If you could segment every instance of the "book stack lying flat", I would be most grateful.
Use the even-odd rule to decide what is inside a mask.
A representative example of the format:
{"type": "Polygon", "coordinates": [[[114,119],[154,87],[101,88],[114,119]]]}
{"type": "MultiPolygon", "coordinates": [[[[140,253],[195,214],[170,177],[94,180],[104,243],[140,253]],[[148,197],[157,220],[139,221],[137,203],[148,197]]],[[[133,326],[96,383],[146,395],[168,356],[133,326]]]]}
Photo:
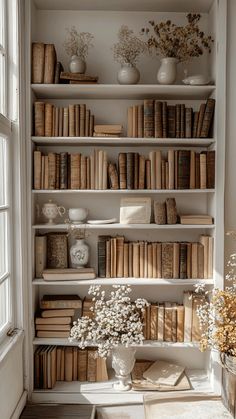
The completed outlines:
{"type": "Polygon", "coordinates": [[[39,346],[34,353],[35,383],[35,388],[50,389],[54,387],[57,381],[63,381],[72,382],[70,381],[92,382],[107,381],[108,377],[106,364],[106,360],[100,357],[96,358],[95,355],[96,348],[89,348],[84,350],[69,346],[65,347],[61,346],[39,346]]]}
{"type": "Polygon", "coordinates": [[[82,306],[82,302],[78,295],[45,295],[40,302],[40,310],[41,308],[40,316],[37,316],[35,320],[35,325],[36,333],[37,337],[46,338],[68,338],[69,336],[73,320],[78,319],[81,315],[82,306]]]}
{"type": "Polygon", "coordinates": [[[168,342],[198,342],[200,339],[202,331],[198,320],[197,311],[206,301],[205,296],[192,292],[185,291],[183,297],[183,305],[171,302],[155,303],[151,303],[145,310],[143,314],[143,323],[144,327],[143,331],[145,339],[150,340],[168,342]]]}
{"type": "Polygon", "coordinates": [[[115,124],[104,124],[102,125],[95,125],[94,127],[94,131],[93,136],[102,137],[118,137],[118,139],[121,135],[123,127],[121,126],[123,125],[115,124]]]}
{"type": "Polygon", "coordinates": [[[213,223],[213,217],[209,215],[199,214],[195,215],[197,214],[188,215],[184,214],[185,215],[180,215],[180,223],[186,225],[209,225],[213,223]]]}
{"type": "Polygon", "coordinates": [[[132,380],[132,386],[133,390],[137,390],[166,391],[178,391],[191,389],[191,386],[187,377],[184,371],[184,367],[171,363],[163,361],[155,361],[157,362],[146,360],[136,360],[134,368],[131,374],[132,380]]]}
{"type": "Polygon", "coordinates": [[[95,277],[95,272],[94,268],[81,268],[77,269],[69,268],[67,269],[49,269],[43,270],[43,273],[42,273],[44,280],[49,281],[66,281],[85,279],[94,279],[95,277]]]}
{"type": "Polygon", "coordinates": [[[143,105],[135,105],[128,108],[128,122],[127,137],[150,138],[150,137],[159,138],[207,138],[211,136],[211,131],[213,120],[215,104],[215,99],[208,99],[207,102],[200,105],[199,111],[195,111],[190,107],[186,107],[185,104],[168,105],[165,101],[163,102],[151,99],[145,99],[143,105]]]}
{"type": "Polygon", "coordinates": [[[98,276],[105,278],[130,278],[128,277],[143,278],[186,279],[205,279],[213,277],[213,237],[204,235],[200,236],[199,242],[149,242],[145,241],[129,242],[125,241],[125,236],[120,236],[112,237],[103,235],[98,237],[98,276]]]}
{"type": "Polygon", "coordinates": [[[63,69],[61,62],[57,62],[57,57],[55,48],[54,44],[34,43],[32,45],[32,83],[39,84],[45,83],[46,84],[56,84],[60,82],[60,73],[63,69]]]}
{"type": "Polygon", "coordinates": [[[85,74],[79,73],[62,72],[60,74],[60,78],[65,84],[65,82],[69,82],[71,84],[93,84],[98,82],[98,77],[96,76],[90,76],[85,74]]]}

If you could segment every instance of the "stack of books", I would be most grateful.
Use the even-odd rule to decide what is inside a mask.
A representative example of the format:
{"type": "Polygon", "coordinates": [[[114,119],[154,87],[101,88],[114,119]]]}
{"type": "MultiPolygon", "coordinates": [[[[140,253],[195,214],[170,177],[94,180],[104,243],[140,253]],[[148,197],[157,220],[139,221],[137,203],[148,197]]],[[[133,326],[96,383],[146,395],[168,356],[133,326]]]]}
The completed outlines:
{"type": "Polygon", "coordinates": [[[92,136],[94,129],[94,116],[85,104],[70,104],[66,107],[57,107],[51,103],[47,103],[40,101],[36,101],[34,104],[34,136],[59,137],[85,137],[92,136]]]}
{"type": "Polygon", "coordinates": [[[153,303],[148,306],[143,314],[143,321],[144,327],[143,331],[145,339],[150,340],[168,342],[198,342],[201,337],[202,329],[200,328],[199,319],[197,315],[197,311],[206,301],[206,296],[189,291],[184,291],[183,305],[173,302],[153,303]]]}
{"type": "Polygon", "coordinates": [[[62,80],[65,84],[65,82],[69,82],[71,84],[96,84],[98,81],[98,77],[96,76],[90,76],[86,74],[77,73],[65,72],[62,71],[60,74],[60,80],[62,80]]]}
{"type": "Polygon", "coordinates": [[[104,124],[102,125],[95,125],[94,127],[94,131],[93,136],[98,137],[110,137],[119,138],[121,135],[123,127],[119,124],[104,124]]]}
{"type": "Polygon", "coordinates": [[[61,381],[72,382],[70,381],[92,382],[107,381],[108,377],[106,364],[106,360],[100,357],[96,358],[95,355],[95,348],[89,348],[84,350],[69,346],[39,346],[34,353],[34,366],[35,388],[50,389],[54,387],[57,381],[61,381]]]}
{"type": "Polygon", "coordinates": [[[37,42],[32,44],[32,83],[37,84],[43,84],[41,83],[50,84],[56,84],[60,82],[60,74],[63,69],[62,64],[57,61],[57,57],[55,48],[54,44],[46,44],[37,42]]]}
{"type": "Polygon", "coordinates": [[[92,155],[86,156],[80,153],[76,153],[70,154],[66,152],[60,153],[49,153],[45,155],[39,150],[34,151],[34,189],[116,189],[166,189],[170,190],[177,189],[210,189],[215,187],[215,151],[211,150],[199,153],[194,151],[186,150],[177,150],[169,149],[167,155],[163,156],[160,150],[150,152],[148,158],[137,153],[130,152],[126,153],[120,153],[118,157],[118,163],[110,163],[106,151],[100,150],[95,150],[92,155]]]}
{"type": "Polygon", "coordinates": [[[205,279],[213,277],[213,237],[205,235],[201,235],[198,242],[150,242],[144,241],[130,242],[126,241],[124,236],[113,237],[105,235],[98,238],[98,276],[105,278],[128,277],[143,278],[186,279],[205,279]]]}
{"type": "Polygon", "coordinates": [[[191,107],[186,107],[185,104],[167,105],[167,102],[162,102],[158,100],[146,99],[142,105],[135,105],[128,108],[128,120],[127,137],[150,138],[150,137],[159,138],[207,138],[211,136],[212,127],[215,104],[215,99],[208,99],[207,102],[200,105],[199,111],[194,112],[191,107]]]}

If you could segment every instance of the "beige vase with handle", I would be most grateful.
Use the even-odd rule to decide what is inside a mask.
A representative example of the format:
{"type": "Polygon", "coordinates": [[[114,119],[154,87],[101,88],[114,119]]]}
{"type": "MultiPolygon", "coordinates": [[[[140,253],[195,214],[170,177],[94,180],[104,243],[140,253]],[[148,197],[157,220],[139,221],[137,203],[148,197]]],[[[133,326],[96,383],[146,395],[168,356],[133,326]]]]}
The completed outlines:
{"type": "Polygon", "coordinates": [[[161,65],[158,71],[157,76],[157,80],[160,84],[167,85],[171,85],[175,83],[177,75],[177,66],[178,60],[172,57],[169,57],[161,59],[161,65]]]}

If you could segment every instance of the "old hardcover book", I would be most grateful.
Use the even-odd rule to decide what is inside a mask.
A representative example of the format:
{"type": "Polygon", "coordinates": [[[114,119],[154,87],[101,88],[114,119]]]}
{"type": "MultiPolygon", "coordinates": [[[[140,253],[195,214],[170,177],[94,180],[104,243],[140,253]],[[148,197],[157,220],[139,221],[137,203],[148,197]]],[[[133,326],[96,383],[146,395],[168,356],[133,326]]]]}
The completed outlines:
{"type": "Polygon", "coordinates": [[[139,272],[140,278],[144,278],[144,242],[142,241],[140,242],[139,243],[139,272]]]}
{"type": "Polygon", "coordinates": [[[124,243],[124,278],[128,278],[129,276],[129,245],[128,243],[124,243]]]}
{"type": "Polygon", "coordinates": [[[160,303],[158,305],[158,319],[157,336],[157,340],[160,341],[164,341],[164,313],[165,315],[164,308],[164,304],[160,303]]]}
{"type": "Polygon", "coordinates": [[[177,304],[175,303],[171,303],[172,307],[172,322],[171,326],[172,338],[172,342],[177,342],[177,304]]]}
{"type": "Polygon", "coordinates": [[[42,156],[41,151],[37,150],[35,151],[34,152],[34,189],[39,190],[42,188],[41,183],[41,166],[42,156]]]}
{"type": "Polygon", "coordinates": [[[128,118],[127,125],[127,137],[129,138],[133,137],[133,106],[129,106],[131,107],[128,107],[128,111],[127,120],[128,118]]]}
{"type": "Polygon", "coordinates": [[[175,138],[176,136],[176,109],[175,105],[169,105],[167,106],[168,122],[168,137],[171,138],[175,138]]]}
{"type": "Polygon", "coordinates": [[[108,374],[107,370],[106,359],[99,357],[97,357],[96,360],[96,382],[100,382],[107,381],[108,379],[108,374]]]}
{"type": "Polygon", "coordinates": [[[196,138],[197,136],[197,129],[198,125],[199,111],[198,113],[197,111],[193,113],[193,138],[196,138]]]}
{"type": "Polygon", "coordinates": [[[176,242],[177,243],[173,243],[173,278],[176,279],[180,277],[180,244],[176,242]]]}
{"type": "Polygon", "coordinates": [[[153,340],[157,340],[158,322],[158,308],[157,304],[151,304],[150,311],[150,339],[153,340]]]}
{"type": "Polygon", "coordinates": [[[134,243],[130,242],[128,244],[128,264],[129,262],[128,269],[129,275],[127,276],[132,277],[133,277],[133,244],[134,243]]]}
{"type": "Polygon", "coordinates": [[[138,189],[139,183],[139,153],[134,153],[134,189],[138,189]]]}
{"type": "Polygon", "coordinates": [[[208,238],[208,278],[213,278],[213,254],[214,248],[213,250],[214,242],[214,238],[210,236],[208,238]]]}
{"type": "Polygon", "coordinates": [[[155,153],[155,174],[156,178],[155,183],[155,189],[161,189],[162,187],[162,179],[161,162],[161,151],[159,150],[158,149],[155,153]]]}
{"type": "Polygon", "coordinates": [[[42,299],[40,301],[40,309],[66,309],[70,308],[79,309],[82,307],[82,303],[80,297],[77,295],[44,295],[42,299]]]}
{"type": "Polygon", "coordinates": [[[96,82],[98,81],[98,77],[96,76],[90,76],[86,74],[78,73],[64,72],[63,69],[60,75],[60,78],[63,80],[75,81],[86,82],[96,82]]]}
{"type": "Polygon", "coordinates": [[[119,189],[119,183],[118,174],[116,166],[116,164],[110,163],[108,165],[108,177],[109,181],[110,189],[116,190],[119,189]]]}
{"type": "Polygon", "coordinates": [[[180,243],[180,279],[186,279],[187,277],[187,244],[185,243],[180,243]]]}
{"type": "Polygon", "coordinates": [[[157,243],[153,243],[151,244],[152,248],[152,278],[157,278],[157,243]]]}
{"type": "Polygon", "coordinates": [[[111,236],[104,235],[102,235],[98,237],[97,247],[98,261],[98,276],[102,278],[105,278],[106,276],[106,242],[109,241],[110,237],[111,236]]]}
{"type": "Polygon", "coordinates": [[[212,216],[208,215],[200,214],[194,214],[190,215],[184,214],[185,215],[180,215],[180,222],[181,224],[192,225],[190,224],[199,225],[206,225],[211,224],[213,223],[213,219],[212,216]]]}
{"type": "Polygon", "coordinates": [[[90,110],[88,109],[86,109],[85,120],[85,136],[87,137],[89,136],[90,128],[89,130],[90,118],[90,110]]]}
{"type": "Polygon", "coordinates": [[[124,236],[118,236],[116,239],[117,258],[117,277],[120,278],[124,277],[124,236]]]}
{"type": "Polygon", "coordinates": [[[176,104],[176,138],[181,138],[181,106],[180,104],[176,104]]]}
{"type": "Polygon", "coordinates": [[[85,155],[81,155],[81,186],[80,188],[84,190],[88,189],[87,188],[87,159],[85,155]]]}
{"type": "Polygon", "coordinates": [[[205,103],[203,103],[200,105],[199,112],[198,122],[197,129],[197,133],[196,137],[199,138],[200,138],[201,134],[202,127],[204,115],[205,114],[205,110],[206,106],[205,103]]]}
{"type": "Polygon", "coordinates": [[[53,136],[53,113],[54,105],[50,103],[46,103],[45,106],[45,135],[46,137],[50,137],[53,136]]]}
{"type": "Polygon", "coordinates": [[[167,198],[165,203],[166,207],[166,220],[167,224],[176,224],[178,220],[177,208],[175,198],[167,198]]]}
{"type": "Polygon", "coordinates": [[[44,183],[43,188],[46,189],[44,190],[49,189],[49,167],[48,156],[45,156],[44,163],[45,172],[44,175],[44,183]]]}
{"type": "Polygon", "coordinates": [[[65,350],[65,381],[70,382],[73,380],[73,348],[71,347],[66,347],[65,350]]]}
{"type": "Polygon", "coordinates": [[[93,308],[94,310],[94,304],[95,304],[93,300],[89,298],[85,297],[83,301],[82,310],[82,316],[84,317],[86,316],[92,319],[94,317],[94,313],[93,308]]]}
{"type": "Polygon", "coordinates": [[[182,104],[180,106],[180,136],[181,138],[185,138],[185,106],[186,105],[182,104]]]}
{"type": "Polygon", "coordinates": [[[206,138],[209,136],[210,130],[213,120],[215,105],[215,99],[209,98],[206,103],[206,105],[203,119],[201,128],[200,137],[202,138],[206,138]]]}
{"type": "Polygon", "coordinates": [[[206,154],[206,158],[207,174],[207,188],[214,189],[215,187],[215,151],[213,150],[208,150],[206,154]]]}
{"type": "Polygon", "coordinates": [[[204,279],[207,279],[208,277],[208,268],[209,250],[209,242],[208,237],[210,236],[202,235],[201,235],[199,240],[202,245],[203,245],[204,261],[204,279]]]}
{"type": "Polygon", "coordinates": [[[162,189],[166,189],[166,163],[164,159],[162,159],[161,164],[161,175],[162,185],[162,189]]]}
{"type": "Polygon", "coordinates": [[[196,189],[200,189],[200,153],[195,152],[195,187],[196,189]]]}
{"type": "Polygon", "coordinates": [[[147,248],[147,260],[148,258],[147,265],[147,274],[148,278],[152,278],[153,276],[153,261],[152,244],[150,243],[148,243],[147,248]]]}
{"type": "Polygon", "coordinates": [[[83,137],[85,136],[85,127],[86,111],[86,105],[84,104],[80,104],[80,125],[79,123],[80,127],[80,136],[83,137]]]}
{"type": "Polygon", "coordinates": [[[139,243],[135,242],[133,244],[133,275],[135,278],[139,278],[140,276],[140,268],[139,251],[139,243]]]}
{"type": "Polygon", "coordinates": [[[80,136],[80,106],[81,105],[77,104],[75,106],[75,136],[78,137],[80,136]]]}
{"type": "Polygon", "coordinates": [[[192,119],[193,111],[191,107],[189,108],[186,107],[185,110],[185,137],[188,138],[192,138],[192,119]]]}
{"type": "Polygon", "coordinates": [[[175,150],[171,149],[169,150],[168,151],[168,170],[169,174],[168,179],[169,180],[168,185],[168,189],[174,189],[175,187],[175,178],[174,180],[175,175],[175,171],[174,156],[174,151],[175,150]]]}
{"type": "Polygon", "coordinates": [[[105,151],[103,151],[103,160],[102,177],[102,189],[105,190],[107,189],[107,169],[108,161],[107,152],[105,151]]]}
{"type": "Polygon", "coordinates": [[[145,99],[144,102],[144,138],[147,138],[154,137],[154,100],[150,99],[145,99]]]}
{"type": "Polygon", "coordinates": [[[61,350],[61,358],[60,373],[60,381],[64,381],[65,377],[65,347],[62,347],[61,350]]]}
{"type": "Polygon", "coordinates": [[[87,380],[87,366],[88,350],[86,349],[78,349],[78,381],[80,381],[82,382],[87,380]]]}
{"type": "Polygon", "coordinates": [[[48,153],[48,186],[50,190],[52,190],[56,189],[56,154],[54,153],[48,153]]]}
{"type": "Polygon", "coordinates": [[[182,305],[177,305],[177,342],[183,342],[184,340],[184,306],[182,305]]]}
{"type": "Polygon", "coordinates": [[[150,151],[149,153],[149,157],[151,164],[151,189],[155,189],[156,187],[156,155],[155,151],[150,151]]]}
{"type": "Polygon", "coordinates": [[[111,277],[114,278],[117,276],[117,241],[115,237],[111,238],[111,277]]]}
{"type": "Polygon", "coordinates": [[[162,130],[163,138],[167,138],[168,131],[167,114],[167,102],[164,101],[162,104],[162,130]]]}
{"type": "Polygon", "coordinates": [[[96,364],[97,363],[96,360],[95,353],[96,349],[94,348],[88,348],[87,368],[87,381],[92,382],[96,382],[96,369],[97,371],[96,364]]]}
{"type": "Polygon", "coordinates": [[[166,162],[165,163],[165,189],[169,189],[169,165],[168,161],[166,162]]]}
{"type": "Polygon", "coordinates": [[[191,342],[192,328],[192,294],[194,294],[190,291],[184,291],[183,299],[184,311],[184,342],[191,342]]]}
{"type": "Polygon", "coordinates": [[[68,137],[69,135],[69,111],[68,107],[64,107],[63,110],[63,137],[68,137]]]}
{"type": "Polygon", "coordinates": [[[60,154],[60,189],[67,189],[68,187],[68,154],[67,152],[63,152],[61,153],[60,154]]]}
{"type": "Polygon", "coordinates": [[[65,324],[37,324],[35,328],[36,331],[65,331],[70,332],[71,326],[71,324],[63,325],[65,324]]]}
{"type": "Polygon", "coordinates": [[[206,157],[206,153],[202,152],[201,154],[200,152],[200,189],[206,189],[207,187],[207,174],[206,157]]]}
{"type": "Polygon", "coordinates": [[[139,174],[138,185],[138,189],[144,189],[145,187],[145,157],[140,155],[139,156],[139,174]]]}
{"type": "Polygon", "coordinates": [[[46,84],[52,84],[54,83],[55,73],[55,67],[57,59],[56,54],[56,52],[54,44],[46,44],[45,47],[45,53],[44,72],[44,78],[43,83],[46,84]]]}
{"type": "Polygon", "coordinates": [[[132,381],[141,380],[143,379],[143,373],[155,362],[153,361],[145,360],[141,359],[137,359],[135,363],[135,365],[131,373],[132,381]]]}
{"type": "Polygon", "coordinates": [[[153,364],[143,373],[143,377],[149,381],[159,384],[164,385],[171,385],[173,386],[177,384],[177,383],[184,371],[185,367],[176,364],[172,364],[168,362],[159,360],[153,364]]]}
{"type": "Polygon", "coordinates": [[[43,235],[45,236],[35,236],[35,272],[36,278],[42,278],[43,276],[43,271],[46,267],[47,261],[47,236],[43,235]]]}
{"type": "Polygon", "coordinates": [[[162,245],[161,243],[157,243],[157,278],[161,278],[162,276],[162,245]]]}
{"type": "Polygon", "coordinates": [[[41,185],[41,189],[44,189],[45,179],[45,156],[42,156],[41,159],[41,179],[40,183],[41,185]]]}
{"type": "Polygon", "coordinates": [[[75,106],[76,105],[70,104],[68,108],[69,124],[69,135],[70,137],[74,137],[75,135],[75,106]]]}
{"type": "Polygon", "coordinates": [[[34,132],[35,136],[44,136],[45,134],[45,104],[44,102],[36,101],[34,104],[34,132]]]}
{"type": "Polygon", "coordinates": [[[195,189],[196,187],[196,177],[195,156],[195,151],[191,150],[190,153],[190,189],[195,189]]]}
{"type": "Polygon", "coordinates": [[[204,248],[202,244],[200,243],[198,243],[198,277],[199,279],[203,279],[204,277],[204,248]]]}
{"type": "Polygon", "coordinates": [[[162,267],[162,278],[168,279],[173,278],[173,243],[162,243],[162,257],[161,261],[162,267]]]}
{"type": "Polygon", "coordinates": [[[52,325],[50,326],[57,325],[70,325],[71,323],[72,318],[69,316],[65,317],[56,317],[46,318],[36,317],[35,321],[35,325],[52,325]]]}
{"type": "Polygon", "coordinates": [[[191,269],[192,263],[191,259],[192,257],[192,252],[191,243],[185,243],[186,245],[186,249],[187,249],[186,253],[187,261],[186,266],[187,264],[187,272],[186,270],[187,275],[186,277],[187,279],[191,279],[192,277],[192,273],[191,269]]]}
{"type": "Polygon", "coordinates": [[[132,128],[133,130],[132,137],[137,138],[138,136],[138,105],[134,105],[133,107],[133,111],[132,115],[133,119],[132,128]]]}
{"type": "Polygon", "coordinates": [[[70,332],[68,331],[37,331],[37,337],[42,338],[68,338],[70,334],[70,332]]]}
{"type": "Polygon", "coordinates": [[[52,310],[43,310],[41,313],[41,317],[44,318],[61,317],[66,317],[70,316],[73,317],[75,313],[75,310],[73,309],[56,309],[52,310]]]}
{"type": "Polygon", "coordinates": [[[60,188],[60,154],[56,153],[56,183],[55,188],[58,189],[60,188]]]}
{"type": "Polygon", "coordinates": [[[32,43],[32,83],[35,84],[40,84],[44,82],[44,71],[45,51],[45,47],[44,43],[34,42],[36,43],[32,43]]]}
{"type": "Polygon", "coordinates": [[[126,153],[119,153],[118,159],[119,169],[119,185],[120,189],[127,189],[127,162],[126,153]]]}
{"type": "Polygon", "coordinates": [[[89,128],[89,136],[91,137],[93,136],[94,128],[94,119],[95,119],[94,115],[91,115],[90,113],[89,128]]]}
{"type": "Polygon", "coordinates": [[[144,243],[144,278],[148,278],[148,244],[146,240],[144,243]]]}
{"type": "Polygon", "coordinates": [[[162,102],[157,100],[155,100],[155,104],[154,121],[154,130],[155,138],[163,138],[162,121],[162,102]]]}
{"type": "Polygon", "coordinates": [[[59,84],[60,82],[60,75],[63,70],[63,67],[61,62],[57,61],[55,65],[55,71],[54,80],[54,84],[59,84]]]}
{"type": "Polygon", "coordinates": [[[144,134],[144,109],[143,105],[138,105],[138,134],[138,138],[143,138],[144,134]]]}
{"type": "Polygon", "coordinates": [[[192,263],[191,264],[192,277],[193,279],[197,279],[198,277],[198,243],[192,243],[191,247],[192,251],[191,260],[192,263]]]}
{"type": "Polygon", "coordinates": [[[193,293],[192,300],[192,330],[191,339],[193,342],[200,341],[202,334],[203,330],[200,325],[199,316],[198,318],[197,311],[206,303],[206,299],[204,295],[193,293]]]}
{"type": "Polygon", "coordinates": [[[123,128],[121,124],[96,124],[94,127],[94,132],[100,134],[119,134],[122,132],[122,128],[123,128]]]}
{"type": "Polygon", "coordinates": [[[73,381],[77,381],[78,379],[78,349],[77,347],[73,347],[72,349],[73,355],[73,375],[72,379],[73,381]]]}
{"type": "Polygon", "coordinates": [[[134,189],[134,154],[136,153],[128,152],[127,155],[127,189],[134,189]]]}
{"type": "Polygon", "coordinates": [[[43,276],[44,280],[49,281],[64,281],[69,280],[90,279],[94,279],[95,277],[95,272],[94,268],[88,268],[82,268],[74,269],[76,268],[58,269],[44,269],[43,272],[43,276]]]}
{"type": "Polygon", "coordinates": [[[106,278],[111,278],[111,242],[112,241],[108,240],[106,242],[106,268],[105,266],[106,272],[105,270],[106,274],[106,278]]]}
{"type": "Polygon", "coordinates": [[[56,349],[56,380],[59,381],[60,381],[61,375],[60,377],[61,367],[62,350],[63,349],[59,346],[57,346],[56,349]]]}
{"type": "Polygon", "coordinates": [[[177,161],[178,167],[178,180],[177,178],[178,185],[178,189],[189,189],[190,177],[190,151],[188,150],[179,150],[178,153],[178,163],[177,161]]]}
{"type": "Polygon", "coordinates": [[[145,181],[146,189],[151,189],[151,162],[148,158],[146,161],[145,159],[145,181]]]}
{"type": "Polygon", "coordinates": [[[67,234],[63,233],[48,233],[47,236],[47,267],[50,268],[60,268],[64,269],[68,267],[68,251],[67,234]]]}
{"type": "Polygon", "coordinates": [[[62,137],[63,135],[63,122],[64,112],[64,108],[60,107],[59,110],[59,129],[58,133],[59,137],[62,137]]]}
{"type": "Polygon", "coordinates": [[[54,112],[55,110],[54,117],[55,119],[54,124],[54,136],[58,137],[59,135],[59,109],[58,107],[54,107],[54,112]]]}
{"type": "Polygon", "coordinates": [[[164,341],[169,342],[173,341],[172,340],[172,307],[165,306],[164,313],[164,341]]]}
{"type": "Polygon", "coordinates": [[[75,154],[71,154],[70,157],[70,188],[73,189],[80,189],[81,187],[81,154],[79,153],[75,154]]]}

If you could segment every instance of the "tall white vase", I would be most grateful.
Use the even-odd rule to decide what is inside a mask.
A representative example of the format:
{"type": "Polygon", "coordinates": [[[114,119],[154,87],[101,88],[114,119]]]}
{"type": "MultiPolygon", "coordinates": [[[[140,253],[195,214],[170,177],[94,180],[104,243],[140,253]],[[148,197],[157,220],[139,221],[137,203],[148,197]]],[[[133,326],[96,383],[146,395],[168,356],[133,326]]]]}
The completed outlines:
{"type": "Polygon", "coordinates": [[[113,386],[115,390],[122,391],[126,391],[130,390],[131,386],[130,382],[130,374],[134,368],[135,362],[135,355],[136,349],[132,347],[125,347],[121,345],[113,348],[112,353],[112,367],[115,371],[115,375],[118,381],[113,386]]]}
{"type": "Polygon", "coordinates": [[[177,74],[177,65],[178,61],[176,58],[168,57],[166,58],[161,59],[161,65],[158,71],[157,75],[157,79],[160,84],[170,85],[175,83],[177,74]]]}
{"type": "Polygon", "coordinates": [[[87,243],[86,243],[84,239],[77,239],[75,244],[70,248],[70,255],[72,268],[78,268],[86,266],[89,260],[89,247],[87,243]]]}

